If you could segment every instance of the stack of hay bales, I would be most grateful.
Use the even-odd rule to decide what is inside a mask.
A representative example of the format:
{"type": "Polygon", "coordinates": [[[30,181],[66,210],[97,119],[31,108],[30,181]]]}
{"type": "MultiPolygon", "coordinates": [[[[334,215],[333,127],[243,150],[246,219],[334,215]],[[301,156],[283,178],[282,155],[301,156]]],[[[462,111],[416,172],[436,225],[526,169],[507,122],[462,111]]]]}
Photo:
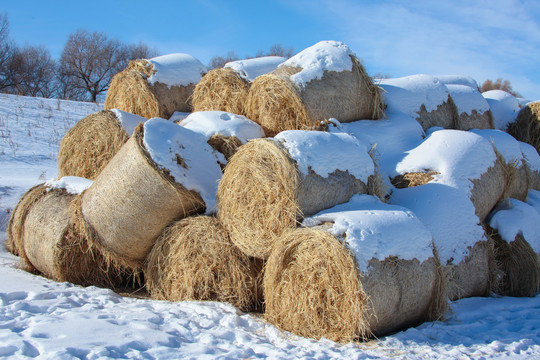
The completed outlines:
{"type": "Polygon", "coordinates": [[[251,141],[242,147],[231,159],[227,166],[218,188],[218,216],[229,233],[233,242],[244,252],[250,256],[264,259],[269,256],[274,241],[287,229],[295,228],[304,216],[312,215],[322,210],[347,201],[356,193],[375,193],[378,187],[374,164],[367,148],[350,135],[311,131],[292,130],[283,132],[271,139],[259,139],[251,141]]]}
{"type": "Polygon", "coordinates": [[[264,137],[265,135],[261,127],[256,123],[242,116],[222,111],[201,111],[192,113],[178,123],[179,125],[201,134],[207,138],[207,142],[216,150],[224,155],[225,159],[228,161],[241,145],[245,144],[250,140],[264,137]]]}
{"type": "Polygon", "coordinates": [[[520,110],[520,105],[518,100],[514,96],[507,92],[500,90],[492,90],[481,93],[488,103],[493,116],[494,124],[494,128],[499,130],[506,131],[510,125],[515,122],[520,110]]]}
{"type": "Polygon", "coordinates": [[[256,77],[275,71],[276,67],[287,59],[277,56],[259,57],[258,58],[234,61],[225,64],[224,68],[220,68],[214,69],[205,74],[196,86],[193,94],[192,103],[194,112],[201,111],[224,111],[242,115],[246,115],[245,108],[245,104],[250,86],[256,77]]]}
{"type": "Polygon", "coordinates": [[[195,86],[207,70],[203,64],[192,56],[187,54],[171,54],[148,59],[143,59],[131,61],[125,70],[115,75],[111,82],[105,103],[105,109],[118,109],[150,119],[156,117],[169,119],[175,111],[188,112],[192,111],[191,99],[195,86]]]}
{"type": "Polygon", "coordinates": [[[217,190],[217,182],[221,176],[221,170],[218,163],[220,159],[215,152],[207,143],[205,137],[166,120],[155,118],[137,127],[133,135],[103,170],[90,188],[82,195],[82,212],[90,227],[95,231],[103,246],[116,256],[136,268],[140,268],[148,253],[162,230],[174,220],[204,212],[211,213],[215,205],[215,194],[217,190]]]}
{"type": "Polygon", "coordinates": [[[94,180],[129,138],[138,124],[146,122],[145,118],[116,109],[105,110],[87,116],[79,121],[66,133],[61,142],[58,157],[58,167],[59,177],[74,176],[94,180]]]}
{"type": "Polygon", "coordinates": [[[374,84],[354,54],[346,44],[334,41],[323,41],[309,47],[283,63],[272,73],[256,77],[251,86],[246,105],[246,116],[259,123],[263,128],[267,136],[274,136],[284,130],[320,129],[329,118],[335,118],[342,122],[347,122],[360,119],[377,119],[383,116],[382,103],[379,88],[374,84]]]}
{"type": "Polygon", "coordinates": [[[434,127],[440,127],[448,129],[455,129],[458,121],[458,116],[456,107],[447,87],[433,76],[427,75],[413,75],[405,77],[390,79],[382,79],[379,84],[384,91],[384,103],[386,104],[388,112],[401,112],[406,114],[417,120],[421,125],[424,130],[434,127]]]}
{"type": "Polygon", "coordinates": [[[540,215],[534,207],[515,199],[505,199],[494,212],[489,221],[491,236],[495,250],[495,258],[499,265],[501,276],[499,286],[493,289],[496,293],[506,296],[536,296],[540,288],[540,215]]]}
{"type": "Polygon", "coordinates": [[[540,153],[540,102],[533,102],[526,105],[519,113],[515,122],[510,123],[507,129],[507,132],[519,140],[527,143],[533,146],[540,153]]]}
{"type": "Polygon", "coordinates": [[[383,335],[426,320],[439,318],[444,310],[443,286],[438,259],[434,254],[431,234],[412,212],[399,206],[386,205],[370,195],[357,195],[348,203],[334,207],[304,221],[304,225],[312,227],[287,231],[276,244],[267,263],[264,278],[264,287],[266,306],[266,318],[282,328],[304,336],[319,338],[324,337],[339,341],[347,341],[383,335]]]}
{"type": "Polygon", "coordinates": [[[492,268],[490,249],[481,224],[502,197],[505,190],[505,182],[504,171],[491,143],[477,134],[455,130],[440,130],[432,133],[422,144],[410,151],[398,165],[396,170],[401,174],[402,188],[394,191],[389,202],[410,208],[433,234],[434,241],[447,277],[447,294],[451,300],[472,296],[483,296],[489,293],[492,268]]]}

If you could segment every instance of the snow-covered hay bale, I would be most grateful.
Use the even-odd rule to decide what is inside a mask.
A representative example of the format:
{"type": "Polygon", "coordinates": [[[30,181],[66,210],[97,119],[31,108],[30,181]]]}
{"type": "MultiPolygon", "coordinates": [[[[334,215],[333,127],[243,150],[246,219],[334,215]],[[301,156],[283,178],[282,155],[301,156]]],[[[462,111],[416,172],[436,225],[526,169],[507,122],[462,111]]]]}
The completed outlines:
{"type": "Polygon", "coordinates": [[[529,189],[540,190],[540,156],[535,148],[531,145],[527,143],[523,142],[519,142],[523,156],[523,162],[526,170],[529,189]]]}
{"type": "Polygon", "coordinates": [[[163,229],[175,219],[180,219],[189,215],[206,211],[210,214],[215,204],[215,195],[221,172],[215,152],[206,142],[205,137],[166,120],[156,118],[138,126],[133,135],[104,169],[94,183],[83,195],[82,208],[85,219],[98,234],[103,246],[123,259],[138,264],[144,260],[152,245],[163,229]]]}
{"type": "Polygon", "coordinates": [[[511,94],[502,90],[490,90],[482,93],[483,96],[489,104],[492,114],[494,122],[494,128],[504,131],[507,131],[509,125],[515,122],[520,110],[520,105],[518,100],[511,94]]]}
{"type": "Polygon", "coordinates": [[[265,135],[260,125],[240,115],[222,111],[203,111],[190,114],[186,118],[179,122],[179,125],[203,135],[208,139],[210,146],[219,152],[224,155],[226,161],[228,161],[241,145],[252,139],[264,137],[265,135]]]}
{"type": "Polygon", "coordinates": [[[409,151],[396,168],[397,172],[401,174],[414,173],[437,173],[431,182],[455,187],[469,196],[474,205],[476,214],[481,223],[503,196],[505,189],[505,175],[502,163],[498,159],[492,143],[476,133],[454,130],[440,130],[434,132],[429,136],[417,147],[409,151]]]}
{"type": "Polygon", "coordinates": [[[440,82],[445,85],[458,85],[467,86],[474,89],[478,90],[479,88],[477,81],[473,78],[469,76],[459,75],[435,75],[434,77],[440,82]]]}
{"type": "Polygon", "coordinates": [[[265,317],[271,322],[284,329],[303,336],[318,338],[324,337],[339,341],[346,341],[384,335],[440,316],[444,307],[442,280],[438,260],[434,257],[431,234],[411,212],[400,207],[383,204],[375,200],[366,200],[361,197],[356,199],[364,203],[363,210],[352,210],[340,211],[340,206],[305,220],[304,224],[317,225],[313,228],[301,228],[286,232],[275,246],[265,268],[264,287],[266,308],[265,317]]]}
{"type": "Polygon", "coordinates": [[[489,221],[490,231],[490,239],[493,243],[495,259],[500,273],[500,278],[497,286],[492,289],[496,293],[507,296],[536,296],[540,288],[540,264],[539,260],[540,248],[540,215],[533,206],[515,199],[507,199],[499,205],[489,221]]]}
{"type": "Polygon", "coordinates": [[[166,228],[160,236],[146,259],[145,270],[146,287],[153,298],[171,301],[196,300],[208,300],[229,302],[243,311],[248,311],[256,307],[259,301],[259,288],[258,279],[260,270],[253,261],[234,246],[227,233],[216,218],[207,216],[197,216],[188,218],[175,222],[166,228]]]}
{"type": "Polygon", "coordinates": [[[320,129],[328,119],[335,118],[342,122],[346,122],[362,119],[377,119],[383,116],[383,112],[380,91],[348,46],[340,42],[332,41],[324,41],[309,47],[283,63],[272,73],[256,77],[251,86],[246,105],[246,113],[249,118],[259,123],[263,128],[267,136],[274,136],[281,131],[297,129],[301,130],[320,129]]]}
{"type": "Polygon", "coordinates": [[[510,124],[507,129],[507,132],[516,138],[517,140],[525,142],[535,147],[538,153],[540,150],[540,102],[534,102],[526,105],[519,113],[516,121],[510,124]]]}
{"type": "Polygon", "coordinates": [[[233,61],[229,62],[225,64],[224,68],[228,68],[232,69],[236,72],[242,77],[251,82],[259,76],[270,73],[275,70],[281,64],[287,60],[286,58],[278,56],[266,56],[262,57],[233,61]]]}
{"type": "Polygon", "coordinates": [[[138,123],[145,122],[145,118],[115,109],[111,110],[105,110],[89,115],[81,120],[65,134],[60,144],[58,159],[58,166],[59,178],[67,176],[75,176],[93,180],[97,177],[102,170],[130,137],[138,123]]]}
{"type": "Polygon", "coordinates": [[[188,54],[171,54],[148,59],[142,59],[131,61],[126,69],[114,76],[109,87],[105,104],[105,109],[117,109],[141,116],[149,119],[155,117],[169,118],[175,111],[188,112],[192,111],[191,98],[195,87],[207,69],[200,61],[188,54]]]}
{"type": "Polygon", "coordinates": [[[457,108],[458,115],[456,125],[456,129],[464,130],[477,129],[494,129],[493,119],[488,102],[476,88],[463,85],[447,84],[448,91],[457,108]]]}
{"type": "Polygon", "coordinates": [[[387,112],[401,112],[406,114],[417,120],[421,125],[424,130],[435,126],[450,129],[455,129],[456,127],[458,116],[456,107],[447,87],[436,78],[429,75],[414,75],[405,77],[390,79],[382,79],[379,84],[383,90],[384,103],[387,107],[387,112]]]}
{"type": "Polygon", "coordinates": [[[40,184],[33,187],[23,194],[19,200],[19,201],[13,210],[7,228],[7,238],[6,247],[12,254],[20,257],[24,260],[27,259],[24,251],[23,242],[24,223],[29,211],[36,202],[47,193],[47,188],[44,184],[40,184]]]}
{"type": "Polygon", "coordinates": [[[228,164],[218,188],[218,215],[224,226],[230,232],[232,241],[243,251],[250,256],[265,258],[269,256],[272,243],[284,230],[296,227],[299,220],[322,210],[347,201],[356,193],[366,193],[375,180],[375,167],[366,147],[350,135],[321,132],[295,130],[282,132],[273,139],[255,139],[241,147],[228,164]]]}

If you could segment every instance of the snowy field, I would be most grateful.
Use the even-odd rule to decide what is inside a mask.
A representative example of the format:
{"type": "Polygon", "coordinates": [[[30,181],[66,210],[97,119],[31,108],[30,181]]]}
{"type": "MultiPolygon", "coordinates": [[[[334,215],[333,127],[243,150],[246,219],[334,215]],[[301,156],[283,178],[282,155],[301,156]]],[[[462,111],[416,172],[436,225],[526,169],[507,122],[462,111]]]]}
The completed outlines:
{"type": "MultiPolygon", "coordinates": [[[[210,302],[184,302],[174,303],[123,297],[109,290],[92,287],[85,288],[67,283],[58,283],[18,270],[18,259],[0,246],[0,358],[85,359],[131,358],[135,359],[220,358],[240,359],[245,358],[385,359],[392,358],[421,359],[460,359],[464,358],[491,359],[540,358],[540,294],[534,298],[491,297],[465,299],[452,303],[444,321],[433,322],[367,343],[355,344],[339,344],[326,340],[314,341],[282,332],[256,315],[242,313],[230,305],[210,302]]],[[[5,231],[9,214],[23,192],[33,185],[54,178],[56,174],[56,156],[62,135],[81,118],[100,109],[99,105],[84,103],[0,95],[0,242],[7,240],[5,231]]]]}

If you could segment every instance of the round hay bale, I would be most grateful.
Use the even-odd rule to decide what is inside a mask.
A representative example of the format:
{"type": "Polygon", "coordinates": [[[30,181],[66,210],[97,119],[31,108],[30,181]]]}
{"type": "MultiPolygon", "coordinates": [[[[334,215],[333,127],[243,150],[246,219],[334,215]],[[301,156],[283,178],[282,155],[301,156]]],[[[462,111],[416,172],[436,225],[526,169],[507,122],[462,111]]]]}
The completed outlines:
{"type": "Polygon", "coordinates": [[[175,111],[188,112],[192,111],[191,99],[195,86],[200,80],[206,69],[199,61],[190,55],[184,54],[172,54],[149,59],[132,60],[126,69],[114,76],[109,87],[104,107],[106,109],[118,109],[150,119],[155,117],[170,118],[175,111]]]}
{"type": "Polygon", "coordinates": [[[58,159],[59,178],[66,176],[75,176],[94,180],[132,134],[135,127],[139,122],[146,122],[145,118],[130,114],[115,109],[111,110],[104,110],[86,117],[81,120],[66,133],[60,144],[58,159]]]}
{"type": "Polygon", "coordinates": [[[510,124],[507,129],[507,132],[513,136],[518,140],[532,145],[540,153],[540,101],[538,102],[533,102],[526,105],[519,113],[516,121],[510,124]]]}
{"type": "Polygon", "coordinates": [[[247,255],[264,259],[269,256],[272,243],[286,229],[295,228],[304,216],[312,215],[322,210],[347,201],[355,194],[368,192],[368,182],[376,181],[375,168],[366,148],[359,144],[357,140],[346,134],[331,134],[323,132],[295,131],[282,132],[276,139],[255,139],[240,148],[228,164],[218,187],[218,217],[231,236],[231,240],[247,255]],[[297,140],[305,144],[306,148],[294,147],[297,140]],[[320,165],[329,167],[321,170],[320,165]]]}
{"type": "Polygon", "coordinates": [[[26,260],[30,266],[51,279],[62,282],[66,281],[85,286],[102,286],[115,288],[127,285],[130,279],[136,279],[133,272],[119,265],[112,266],[113,262],[107,261],[106,256],[96,244],[88,231],[81,231],[84,221],[80,208],[80,196],[71,194],[64,190],[56,189],[48,189],[34,204],[29,210],[24,223],[23,243],[26,260]]]}
{"type": "Polygon", "coordinates": [[[96,231],[105,248],[124,260],[137,266],[143,261],[163,229],[175,219],[180,219],[205,210],[210,213],[214,205],[217,182],[222,175],[217,158],[203,136],[163,119],[151,119],[136,129],[134,134],[104,169],[94,183],[83,195],[82,210],[85,218],[92,229],[96,231]]]}
{"type": "Polygon", "coordinates": [[[224,111],[241,115],[245,115],[245,103],[250,87],[250,82],[233,69],[229,68],[218,68],[208,72],[195,87],[192,98],[193,112],[204,111],[224,111]]]}
{"type": "Polygon", "coordinates": [[[23,245],[23,241],[24,223],[30,209],[43,195],[47,193],[47,187],[42,183],[31,188],[22,195],[14,209],[9,220],[7,230],[7,238],[6,247],[13,255],[21,257],[23,260],[27,260],[23,245]]]}
{"type": "Polygon", "coordinates": [[[494,124],[494,128],[499,130],[506,131],[511,124],[515,122],[521,107],[519,101],[511,94],[502,90],[492,90],[481,93],[488,103],[493,116],[494,124]]]}
{"type": "Polygon", "coordinates": [[[448,129],[455,129],[458,119],[458,115],[457,108],[449,92],[447,87],[436,78],[429,75],[414,75],[405,77],[392,79],[381,79],[379,85],[383,90],[383,96],[387,113],[394,113],[399,112],[407,114],[418,121],[422,127],[424,131],[432,127],[442,127],[448,129]]]}
{"type": "Polygon", "coordinates": [[[262,299],[259,296],[258,274],[262,269],[256,266],[254,262],[235,247],[228,235],[216,218],[205,216],[197,216],[176,221],[165,229],[156,242],[145,261],[145,273],[146,286],[151,296],[156,299],[172,301],[195,300],[207,300],[229,302],[243,311],[249,311],[257,307],[262,299]]]}
{"type": "Polygon", "coordinates": [[[456,123],[456,129],[464,130],[477,129],[494,129],[493,117],[488,102],[477,89],[466,85],[448,84],[446,86],[448,89],[450,95],[456,106],[458,115],[456,123]]]}
{"type": "Polygon", "coordinates": [[[527,179],[529,189],[540,190],[540,156],[536,150],[533,146],[524,142],[519,142],[521,150],[523,155],[522,166],[525,168],[527,179]]]}
{"type": "Polygon", "coordinates": [[[343,43],[331,41],[323,41],[301,52],[283,63],[272,74],[261,75],[254,80],[250,88],[246,104],[247,116],[261,125],[267,136],[274,136],[281,131],[295,129],[303,130],[320,129],[328,119],[335,118],[342,122],[348,122],[360,119],[377,119],[383,116],[383,109],[379,88],[375,85],[351,50],[343,43]]]}
{"type": "Polygon", "coordinates": [[[417,260],[402,260],[395,258],[389,258],[384,261],[373,259],[369,260],[369,273],[360,272],[354,255],[342,242],[326,231],[303,228],[287,231],[276,244],[266,264],[264,278],[264,287],[266,310],[264,318],[283,329],[299,335],[318,339],[322,337],[344,342],[380,336],[433,318],[430,309],[434,294],[434,289],[438,281],[436,260],[432,258],[421,263],[417,260]]]}

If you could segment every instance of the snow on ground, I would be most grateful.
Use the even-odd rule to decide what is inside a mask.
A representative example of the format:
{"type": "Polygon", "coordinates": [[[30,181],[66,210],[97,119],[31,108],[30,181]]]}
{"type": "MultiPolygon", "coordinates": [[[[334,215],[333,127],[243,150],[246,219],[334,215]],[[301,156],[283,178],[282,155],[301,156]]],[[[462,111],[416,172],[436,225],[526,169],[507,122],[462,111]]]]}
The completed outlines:
{"type": "MultiPolygon", "coordinates": [[[[57,283],[16,268],[19,259],[6,252],[0,245],[0,357],[21,359],[37,357],[41,359],[99,359],[122,358],[145,359],[209,358],[236,359],[242,358],[377,359],[454,359],[458,358],[497,359],[540,357],[540,296],[529,298],[496,297],[464,299],[451,304],[451,310],[444,321],[431,322],[371,342],[359,344],[338,344],[324,339],[319,341],[299,337],[280,331],[256,314],[245,314],[226,304],[211,302],[169,302],[123,297],[109,290],[93,287],[85,288],[67,283],[57,283]]],[[[56,177],[56,156],[59,142],[64,132],[78,120],[101,109],[99,105],[0,95],[0,214],[14,206],[24,191],[33,185],[56,177]]],[[[0,230],[0,242],[5,242],[6,235],[4,225],[0,230]]]]}

